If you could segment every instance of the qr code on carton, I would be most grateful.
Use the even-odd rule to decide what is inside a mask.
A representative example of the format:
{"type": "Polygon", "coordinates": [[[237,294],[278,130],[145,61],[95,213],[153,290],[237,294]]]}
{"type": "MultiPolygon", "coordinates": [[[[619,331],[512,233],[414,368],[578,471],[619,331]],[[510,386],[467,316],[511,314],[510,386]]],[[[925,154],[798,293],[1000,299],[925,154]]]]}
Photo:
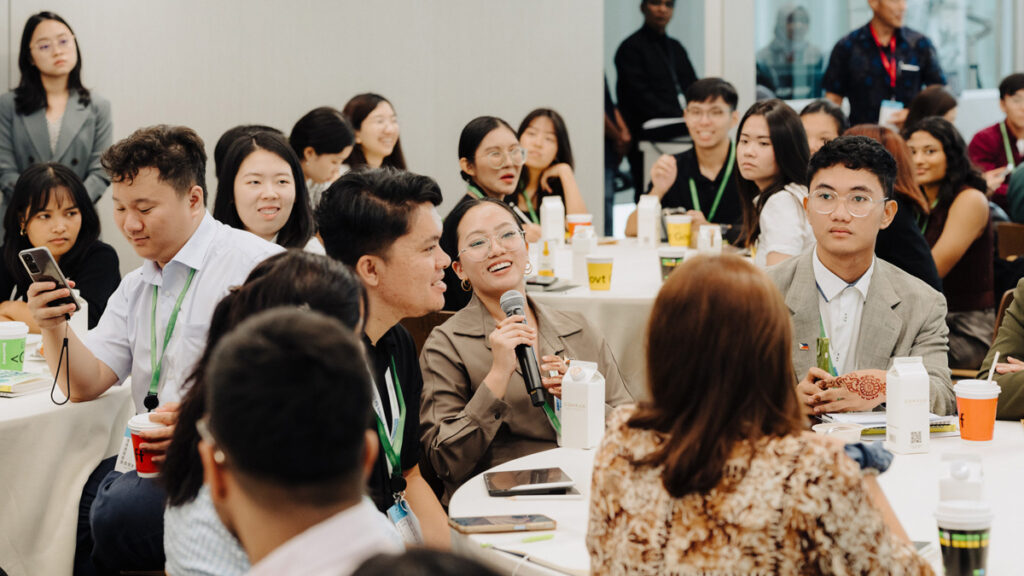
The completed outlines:
{"type": "Polygon", "coordinates": [[[922,436],[920,431],[914,431],[910,433],[911,439],[910,437],[911,441],[912,444],[921,443],[922,441],[922,436]]]}

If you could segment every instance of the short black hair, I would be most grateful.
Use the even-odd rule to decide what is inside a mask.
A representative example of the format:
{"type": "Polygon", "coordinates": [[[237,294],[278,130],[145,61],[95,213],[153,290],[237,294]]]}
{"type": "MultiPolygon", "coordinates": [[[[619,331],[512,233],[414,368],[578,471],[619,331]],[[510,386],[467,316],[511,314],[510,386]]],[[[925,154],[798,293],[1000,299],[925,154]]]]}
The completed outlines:
{"type": "Polygon", "coordinates": [[[837,134],[842,134],[850,127],[848,118],[840,106],[825,98],[821,98],[813,101],[806,105],[800,112],[801,117],[811,114],[820,113],[826,114],[832,117],[836,124],[837,134]]]}
{"type": "Polygon", "coordinates": [[[841,136],[828,142],[810,158],[807,177],[808,184],[818,171],[840,165],[851,170],[867,170],[876,176],[881,184],[884,198],[889,199],[893,198],[893,189],[897,174],[896,161],[880,142],[865,136],[841,136]]]}
{"type": "MultiPolygon", "coordinates": [[[[460,134],[458,145],[458,155],[460,160],[464,158],[471,164],[475,164],[475,155],[483,139],[494,130],[504,127],[514,134],[515,132],[509,123],[502,119],[494,116],[479,116],[466,124],[460,134]]],[[[468,183],[473,183],[472,177],[464,171],[460,171],[461,178],[468,183]]]]}
{"type": "Polygon", "coordinates": [[[209,429],[217,445],[226,455],[230,467],[238,472],[244,488],[248,481],[285,489],[293,501],[316,506],[331,505],[357,496],[362,492],[365,433],[370,423],[371,381],[360,338],[335,319],[316,312],[292,307],[264,311],[241,323],[218,343],[210,358],[207,392],[209,429]]]}
{"type": "Polygon", "coordinates": [[[184,196],[192,186],[198,185],[203,189],[204,204],[207,194],[205,176],[207,158],[203,141],[193,129],[181,126],[157,125],[138,129],[126,138],[115,143],[102,154],[101,163],[114,183],[126,182],[131,183],[142,169],[152,168],[158,171],[158,180],[173,187],[180,197],[184,196]]]}
{"type": "Polygon", "coordinates": [[[256,132],[236,138],[229,147],[218,175],[217,193],[212,214],[217,220],[235,228],[246,230],[245,226],[238,213],[235,197],[235,180],[244,160],[257,150],[265,150],[284,160],[290,167],[295,190],[295,196],[291,213],[289,217],[277,234],[276,243],[287,248],[303,248],[315,232],[313,213],[300,161],[283,135],[276,132],[256,132]]]}
{"type": "Polygon", "coordinates": [[[1008,76],[1001,81],[999,85],[999,92],[1001,100],[1009,96],[1011,96],[1024,89],[1024,73],[1015,73],[1008,76]]]}
{"type": "Polygon", "coordinates": [[[311,146],[316,154],[337,154],[355,143],[354,131],[348,119],[339,111],[330,107],[319,107],[309,112],[297,121],[293,128],[289,137],[289,142],[298,157],[302,160],[306,148],[311,146]]]}
{"type": "Polygon", "coordinates": [[[720,97],[730,108],[730,110],[735,111],[738,105],[738,94],[734,86],[724,79],[715,77],[707,77],[694,82],[685,90],[685,97],[687,104],[692,103],[707,103],[720,97]]]}
{"type": "Polygon", "coordinates": [[[436,207],[442,203],[442,194],[439,186],[432,178],[388,167],[347,173],[334,182],[323,194],[316,210],[316,223],[328,255],[350,266],[355,266],[360,257],[371,254],[383,257],[394,241],[408,233],[410,225],[410,215],[419,204],[428,203],[436,207]]]}
{"type": "Polygon", "coordinates": [[[223,164],[228,149],[236,140],[244,136],[252,135],[257,132],[271,132],[279,134],[283,134],[280,130],[268,126],[255,124],[235,126],[224,132],[215,145],[214,152],[215,175],[219,178],[220,168],[223,164]]]}

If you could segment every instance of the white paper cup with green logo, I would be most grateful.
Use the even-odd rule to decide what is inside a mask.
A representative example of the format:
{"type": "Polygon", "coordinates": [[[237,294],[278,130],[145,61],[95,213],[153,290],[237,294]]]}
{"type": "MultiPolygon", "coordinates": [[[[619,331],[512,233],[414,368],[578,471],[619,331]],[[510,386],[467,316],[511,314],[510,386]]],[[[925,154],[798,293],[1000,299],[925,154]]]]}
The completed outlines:
{"type": "Polygon", "coordinates": [[[26,338],[28,334],[28,325],[22,322],[0,322],[0,369],[20,371],[23,369],[26,338]]]}

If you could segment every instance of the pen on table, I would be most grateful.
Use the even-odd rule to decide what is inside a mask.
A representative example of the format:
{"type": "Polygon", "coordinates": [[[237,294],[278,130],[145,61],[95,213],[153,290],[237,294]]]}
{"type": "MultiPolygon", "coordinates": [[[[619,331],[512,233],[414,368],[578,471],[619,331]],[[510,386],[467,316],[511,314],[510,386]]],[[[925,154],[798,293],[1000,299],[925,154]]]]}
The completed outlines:
{"type": "MultiPolygon", "coordinates": [[[[551,540],[554,539],[555,535],[553,532],[548,534],[543,534],[530,536],[522,538],[517,542],[524,543],[531,543],[551,540]]],[[[495,547],[494,543],[487,542],[481,544],[481,548],[493,548],[495,547]]]]}

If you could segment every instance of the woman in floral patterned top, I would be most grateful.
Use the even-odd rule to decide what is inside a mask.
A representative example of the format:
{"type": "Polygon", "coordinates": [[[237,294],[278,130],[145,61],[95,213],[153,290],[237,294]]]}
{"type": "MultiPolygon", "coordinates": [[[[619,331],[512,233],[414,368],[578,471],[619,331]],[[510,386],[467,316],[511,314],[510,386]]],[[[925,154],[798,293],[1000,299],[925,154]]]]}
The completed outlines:
{"type": "Polygon", "coordinates": [[[734,255],[690,259],[668,278],[656,300],[648,330],[648,379],[652,401],[616,409],[595,460],[587,541],[594,574],[932,574],[931,568],[916,554],[872,475],[865,475],[837,442],[807,432],[792,382],[790,314],[770,279],[752,265],[734,255]]]}

